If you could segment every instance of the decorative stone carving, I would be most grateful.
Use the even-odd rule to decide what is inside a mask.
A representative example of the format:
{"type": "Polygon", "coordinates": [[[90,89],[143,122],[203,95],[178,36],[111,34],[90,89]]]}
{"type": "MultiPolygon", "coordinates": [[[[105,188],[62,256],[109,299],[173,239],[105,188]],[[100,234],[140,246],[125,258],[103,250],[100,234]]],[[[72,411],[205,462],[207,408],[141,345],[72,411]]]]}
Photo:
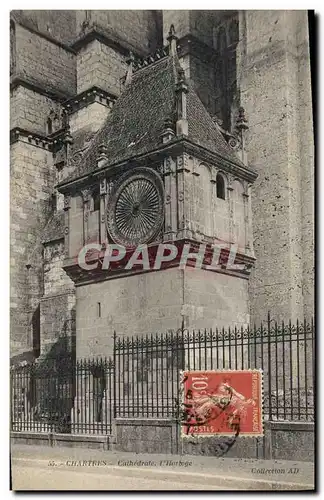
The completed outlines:
{"type": "Polygon", "coordinates": [[[228,140],[228,145],[234,150],[238,149],[240,145],[239,139],[233,136],[230,136],[228,140]]]}
{"type": "Polygon", "coordinates": [[[66,194],[64,196],[64,210],[66,210],[70,208],[71,198],[71,196],[66,194]]]}
{"type": "Polygon", "coordinates": [[[85,203],[86,203],[90,201],[91,191],[91,189],[90,188],[86,188],[81,191],[84,204],[85,203]]]}
{"type": "Polygon", "coordinates": [[[172,163],[171,158],[167,158],[165,161],[165,173],[167,173],[171,172],[171,167],[172,163]]]}
{"type": "Polygon", "coordinates": [[[177,167],[178,169],[182,169],[184,164],[183,156],[178,156],[177,159],[177,167]]]}
{"type": "Polygon", "coordinates": [[[123,176],[117,182],[111,195],[109,206],[107,208],[107,226],[110,236],[116,243],[131,247],[153,240],[159,232],[164,218],[164,193],[162,181],[159,176],[154,170],[143,167],[127,173],[123,176]]]}
{"type": "Polygon", "coordinates": [[[100,179],[100,195],[105,195],[107,192],[107,182],[105,178],[101,178],[103,179],[100,179]]]}

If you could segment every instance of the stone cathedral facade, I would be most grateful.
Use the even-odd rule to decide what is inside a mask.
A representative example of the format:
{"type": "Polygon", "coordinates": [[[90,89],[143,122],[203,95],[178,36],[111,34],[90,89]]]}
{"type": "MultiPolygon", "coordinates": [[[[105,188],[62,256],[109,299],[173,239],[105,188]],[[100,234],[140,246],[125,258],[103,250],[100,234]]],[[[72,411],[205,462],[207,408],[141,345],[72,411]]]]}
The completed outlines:
{"type": "Polygon", "coordinates": [[[111,354],[111,334],[138,335],[182,327],[196,328],[242,326],[265,320],[268,310],[276,320],[312,317],[314,302],[314,193],[313,126],[308,18],[306,11],[107,11],[12,11],[10,15],[11,140],[11,354],[14,359],[27,359],[51,353],[63,334],[75,340],[77,357],[111,354]],[[237,261],[243,265],[241,271],[196,269],[180,269],[175,265],[149,273],[138,270],[110,272],[98,268],[91,272],[80,269],[76,257],[85,244],[99,243],[103,251],[110,242],[130,246],[143,243],[154,249],[159,242],[196,245],[223,242],[237,247],[237,261]]]}

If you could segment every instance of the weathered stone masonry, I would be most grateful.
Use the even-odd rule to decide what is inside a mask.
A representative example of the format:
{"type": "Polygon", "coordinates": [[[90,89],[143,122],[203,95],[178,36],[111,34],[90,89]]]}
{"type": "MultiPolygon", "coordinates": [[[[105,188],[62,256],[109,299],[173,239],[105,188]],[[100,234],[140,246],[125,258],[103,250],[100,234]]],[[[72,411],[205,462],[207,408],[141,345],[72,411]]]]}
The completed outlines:
{"type": "MultiPolygon", "coordinates": [[[[187,229],[196,235],[212,233],[217,228],[218,234],[244,241],[251,256],[255,250],[256,261],[249,283],[249,300],[245,301],[245,291],[239,292],[242,302],[242,323],[264,320],[268,311],[279,320],[312,315],[314,302],[313,135],[307,13],[302,11],[98,11],[12,11],[11,16],[11,292],[11,346],[13,355],[34,349],[45,353],[63,331],[73,335],[75,316],[74,284],[61,267],[66,249],[83,245],[83,235],[67,234],[68,223],[83,224],[83,200],[81,195],[69,200],[54,187],[72,173],[81,155],[86,151],[95,132],[99,130],[125,88],[127,61],[130,51],[137,57],[145,57],[167,42],[170,25],[174,24],[177,32],[180,63],[208,111],[227,133],[233,133],[238,106],[244,106],[250,123],[246,146],[249,164],[257,170],[258,177],[253,187],[245,186],[243,198],[235,196],[239,188],[224,177],[228,203],[215,197],[204,207],[200,186],[216,181],[216,177],[209,180],[206,168],[188,164],[194,181],[184,189],[184,207],[192,195],[201,201],[189,209],[187,229]],[[251,208],[253,212],[253,237],[249,224],[251,208]],[[211,218],[204,218],[205,210],[210,211],[211,218]]],[[[187,280],[187,309],[180,314],[199,322],[199,304],[190,304],[190,291],[199,298],[204,282],[187,280]]],[[[176,328],[172,321],[174,303],[159,317],[158,296],[149,313],[156,318],[156,329],[176,328]]],[[[221,317],[205,316],[212,327],[215,322],[230,325],[233,312],[225,306],[221,317]]],[[[236,278],[225,276],[221,295],[228,306],[230,299],[230,281],[236,278]]],[[[109,328],[109,310],[106,324],[93,326],[89,339],[109,328]]],[[[78,342],[85,346],[84,354],[96,352],[94,339],[91,349],[81,333],[78,342]]],[[[123,288],[112,290],[124,305],[128,293],[123,288]]],[[[129,318],[120,314],[120,329],[127,333],[129,318]]],[[[139,330],[143,329],[141,317],[135,317],[139,330]]],[[[100,200],[100,215],[104,210],[104,194],[100,200]]],[[[144,276],[130,278],[141,282],[150,279],[144,276]]],[[[175,223],[173,211],[169,213],[170,226],[175,223]]],[[[106,227],[100,219],[101,240],[106,227]]],[[[137,306],[145,312],[148,306],[141,302],[137,306]]],[[[94,211],[91,215],[93,222],[99,215],[94,211]]],[[[80,289],[80,301],[86,300],[80,289]]],[[[111,308],[114,299],[107,297],[111,308]]],[[[95,291],[93,303],[96,308],[95,291]]]]}

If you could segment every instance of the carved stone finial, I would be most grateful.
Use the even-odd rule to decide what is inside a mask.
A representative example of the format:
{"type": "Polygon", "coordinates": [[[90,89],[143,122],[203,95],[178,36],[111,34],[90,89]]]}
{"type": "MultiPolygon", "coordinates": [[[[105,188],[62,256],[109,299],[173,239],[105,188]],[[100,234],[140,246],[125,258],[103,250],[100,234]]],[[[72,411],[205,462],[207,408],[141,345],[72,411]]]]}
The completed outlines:
{"type": "Polygon", "coordinates": [[[249,128],[247,123],[248,123],[245,115],[245,111],[243,107],[240,107],[238,110],[238,115],[236,121],[236,129],[239,130],[246,130],[249,128]]]}
{"type": "Polygon", "coordinates": [[[177,44],[178,38],[176,35],[175,28],[173,24],[171,24],[169,32],[167,39],[169,43],[169,51],[170,55],[175,56],[177,55],[177,44]]]}
{"type": "Polygon", "coordinates": [[[184,68],[180,68],[178,71],[178,83],[183,83],[181,82],[185,83],[185,73],[183,69],[184,68]]]}
{"type": "Polygon", "coordinates": [[[167,117],[164,121],[164,125],[162,135],[161,133],[162,142],[165,143],[169,142],[175,135],[174,128],[174,124],[172,119],[170,118],[172,117],[167,117]]]}
{"type": "Polygon", "coordinates": [[[217,126],[222,127],[223,123],[223,120],[217,116],[216,115],[212,117],[212,120],[217,126]]]}
{"type": "Polygon", "coordinates": [[[175,31],[175,29],[174,24],[171,24],[169,32],[169,37],[176,36],[175,31]]]}
{"type": "Polygon", "coordinates": [[[129,54],[128,58],[126,59],[126,63],[129,64],[134,63],[135,59],[135,57],[132,51],[130,51],[129,54]]]}
{"type": "Polygon", "coordinates": [[[104,143],[100,144],[99,149],[100,156],[101,154],[106,155],[107,151],[107,148],[105,144],[104,143]]]}
{"type": "Polygon", "coordinates": [[[108,159],[107,152],[108,151],[106,145],[102,143],[99,147],[98,149],[99,155],[97,158],[98,166],[99,169],[106,161],[108,159]]]}
{"type": "Polygon", "coordinates": [[[188,88],[187,83],[185,77],[185,73],[182,67],[178,71],[178,78],[176,87],[176,91],[182,93],[180,92],[186,93],[188,92],[188,88]]]}
{"type": "Polygon", "coordinates": [[[135,60],[134,54],[131,50],[129,53],[128,59],[127,57],[126,62],[128,65],[127,72],[125,81],[125,85],[127,85],[131,82],[132,78],[135,60]]]}
{"type": "Polygon", "coordinates": [[[245,115],[245,111],[243,107],[238,108],[238,114],[235,127],[237,131],[240,141],[240,151],[239,149],[240,158],[244,164],[247,164],[247,156],[245,146],[246,132],[248,129],[248,123],[245,115]]]}
{"type": "Polygon", "coordinates": [[[70,129],[68,126],[67,129],[65,133],[64,134],[63,139],[63,143],[67,145],[71,145],[73,142],[73,138],[71,134],[70,129]]]}
{"type": "Polygon", "coordinates": [[[188,86],[185,79],[185,72],[181,67],[178,71],[178,80],[176,86],[176,107],[177,113],[176,132],[177,136],[182,135],[188,135],[187,107],[187,98],[186,94],[188,93],[188,86]]]}

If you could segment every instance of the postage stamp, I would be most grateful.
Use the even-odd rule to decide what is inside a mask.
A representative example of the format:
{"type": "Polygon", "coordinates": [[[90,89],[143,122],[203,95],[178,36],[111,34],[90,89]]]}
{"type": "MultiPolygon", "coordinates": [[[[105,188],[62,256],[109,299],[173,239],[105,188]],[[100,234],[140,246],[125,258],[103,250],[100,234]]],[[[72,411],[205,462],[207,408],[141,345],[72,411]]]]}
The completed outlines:
{"type": "Polygon", "coordinates": [[[212,371],[182,371],[183,397],[183,418],[181,423],[182,429],[182,436],[202,436],[220,435],[263,436],[262,393],[262,370],[216,370],[212,371]]]}

